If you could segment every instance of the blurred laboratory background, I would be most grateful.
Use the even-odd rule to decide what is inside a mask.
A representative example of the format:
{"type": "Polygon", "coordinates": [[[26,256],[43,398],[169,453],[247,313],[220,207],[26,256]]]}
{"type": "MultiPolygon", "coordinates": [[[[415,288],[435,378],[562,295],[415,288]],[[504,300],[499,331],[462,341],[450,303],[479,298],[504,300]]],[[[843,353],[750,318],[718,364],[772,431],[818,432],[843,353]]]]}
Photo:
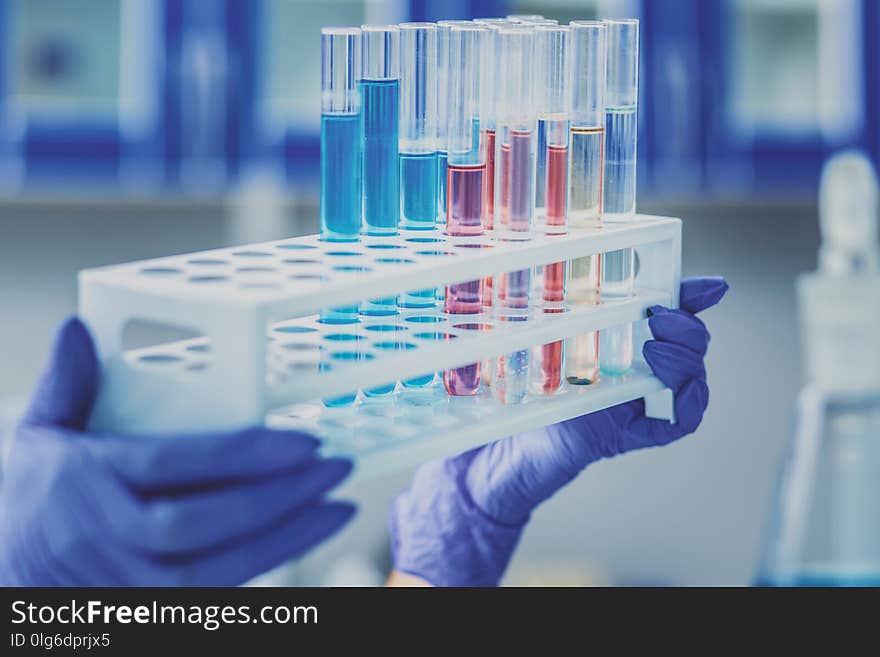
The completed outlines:
{"type": "MultiPolygon", "coordinates": [[[[567,20],[631,16],[642,20],[638,198],[640,211],[681,217],[684,221],[684,275],[722,274],[732,286],[722,305],[705,313],[713,339],[708,362],[712,400],[699,433],[661,450],[648,450],[597,464],[535,513],[505,582],[513,584],[749,584],[756,571],[766,514],[780,457],[792,431],[793,403],[802,381],[795,307],[794,275],[814,267],[818,244],[817,189],[822,160],[841,147],[858,147],[880,162],[880,2],[870,0],[241,0],[0,0],[0,333],[0,417],[9,416],[39,375],[55,328],[76,309],[76,271],[87,267],[317,231],[321,26],[533,14],[567,20]]],[[[295,566],[297,581],[304,584],[376,584],[388,566],[387,517],[390,501],[411,475],[403,472],[350,490],[361,510],[352,527],[295,566]]]]}

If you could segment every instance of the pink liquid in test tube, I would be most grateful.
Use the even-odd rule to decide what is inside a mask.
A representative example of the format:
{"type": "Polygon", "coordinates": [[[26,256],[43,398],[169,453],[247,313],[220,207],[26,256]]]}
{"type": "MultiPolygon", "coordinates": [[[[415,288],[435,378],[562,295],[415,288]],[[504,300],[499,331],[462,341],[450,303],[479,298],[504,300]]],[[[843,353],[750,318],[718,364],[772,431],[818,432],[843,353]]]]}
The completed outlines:
{"type": "MultiPolygon", "coordinates": [[[[482,235],[483,183],[485,166],[459,166],[449,165],[448,170],[447,193],[447,234],[456,236],[482,235]]],[[[474,314],[482,311],[482,281],[478,280],[446,286],[444,311],[451,314],[474,314]]],[[[476,394],[479,389],[481,377],[481,367],[479,362],[462,367],[445,371],[443,376],[445,388],[451,396],[468,396],[476,394]]]]}

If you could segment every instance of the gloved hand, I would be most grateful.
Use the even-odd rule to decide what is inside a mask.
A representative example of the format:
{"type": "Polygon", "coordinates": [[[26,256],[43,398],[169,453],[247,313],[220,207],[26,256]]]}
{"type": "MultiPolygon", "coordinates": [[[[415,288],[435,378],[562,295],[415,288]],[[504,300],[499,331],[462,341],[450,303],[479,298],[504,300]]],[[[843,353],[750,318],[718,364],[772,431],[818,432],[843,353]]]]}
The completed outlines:
{"type": "Polygon", "coordinates": [[[349,503],[323,501],[324,494],[348,475],[350,462],[317,457],[318,440],[306,434],[254,428],[216,435],[155,436],[91,435],[84,431],[98,389],[99,371],[91,338],[81,321],[72,318],[61,328],[49,366],[37,388],[25,418],[14,435],[0,495],[0,585],[29,586],[151,585],[237,585],[315,546],[346,523],[355,511],[349,503]]]}
{"type": "Polygon", "coordinates": [[[391,517],[392,554],[396,571],[413,575],[437,586],[489,586],[498,584],[532,510],[579,474],[589,463],[636,449],[664,445],[698,429],[709,399],[703,360],[710,338],[705,326],[694,314],[716,304],[729,287],[722,277],[683,279],[681,286],[679,311],[657,306],[650,309],[649,324],[655,340],[645,342],[643,355],[654,372],[675,394],[676,424],[646,417],[642,399],[488,444],[447,460],[428,463],[419,468],[410,487],[394,501],[391,517]]]}

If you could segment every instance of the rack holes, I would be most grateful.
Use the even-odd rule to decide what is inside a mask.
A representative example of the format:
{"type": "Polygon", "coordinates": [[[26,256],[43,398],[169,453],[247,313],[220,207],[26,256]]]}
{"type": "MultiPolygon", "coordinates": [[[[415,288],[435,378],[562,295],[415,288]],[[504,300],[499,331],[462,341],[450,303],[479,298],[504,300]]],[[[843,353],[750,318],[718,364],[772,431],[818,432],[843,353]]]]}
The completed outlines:
{"type": "Polygon", "coordinates": [[[278,271],[275,268],[269,267],[251,266],[246,267],[240,267],[236,269],[236,273],[273,273],[278,271]]]}
{"type": "Polygon", "coordinates": [[[376,258],[375,262],[383,264],[414,264],[415,261],[405,258],[390,258],[385,257],[381,258],[376,258]]]}
{"type": "Polygon", "coordinates": [[[285,264],[296,265],[311,265],[320,264],[320,260],[309,258],[289,258],[281,261],[285,264]]]}
{"type": "Polygon", "coordinates": [[[228,260],[221,259],[217,258],[197,258],[188,260],[188,264],[199,266],[221,266],[230,264],[228,260]]]}
{"type": "Polygon", "coordinates": [[[409,342],[399,341],[389,341],[385,342],[378,342],[373,344],[373,347],[380,350],[409,351],[418,347],[414,344],[409,342]]]}
{"type": "Polygon", "coordinates": [[[314,249],[318,247],[310,244],[298,243],[288,243],[284,244],[279,244],[275,247],[279,249],[292,250],[303,250],[314,249]]]}
{"type": "Polygon", "coordinates": [[[271,253],[261,251],[244,250],[240,251],[236,251],[232,253],[233,256],[242,257],[253,258],[257,258],[272,257],[271,253]]]}
{"type": "Polygon", "coordinates": [[[363,255],[362,253],[353,251],[336,250],[332,251],[326,251],[324,255],[335,257],[355,257],[363,255]]]}
{"type": "Polygon", "coordinates": [[[414,323],[427,324],[433,324],[445,322],[446,320],[445,318],[433,315],[413,315],[415,316],[406,317],[405,321],[414,323]]]}
{"type": "Polygon", "coordinates": [[[407,242],[424,244],[427,243],[438,243],[446,241],[442,238],[430,237],[412,237],[406,239],[407,242]]]}
{"type": "Polygon", "coordinates": [[[450,251],[432,250],[423,250],[415,252],[417,255],[433,257],[453,256],[456,255],[455,253],[450,251]]]}
{"type": "Polygon", "coordinates": [[[465,323],[453,325],[453,328],[471,331],[483,331],[492,329],[494,327],[490,324],[480,323],[465,323]]]}
{"type": "Polygon", "coordinates": [[[186,350],[193,353],[207,353],[211,351],[210,345],[206,344],[191,344],[186,347],[186,350]]]}
{"type": "Polygon", "coordinates": [[[490,244],[480,243],[462,243],[453,245],[457,248],[474,249],[487,249],[494,248],[494,246],[490,244]]]}
{"type": "Polygon", "coordinates": [[[138,359],[141,363],[158,364],[167,364],[181,362],[183,359],[179,356],[173,354],[161,353],[154,354],[149,354],[141,355],[138,359]]]}
{"type": "Polygon", "coordinates": [[[349,273],[364,272],[368,272],[372,271],[371,268],[365,266],[359,265],[341,265],[339,266],[334,266],[332,270],[336,271],[349,273]]]}
{"type": "Polygon", "coordinates": [[[368,352],[354,351],[342,351],[330,354],[330,357],[335,360],[342,361],[367,361],[372,360],[376,357],[368,352]]]}
{"type": "Polygon", "coordinates": [[[152,276],[169,276],[181,274],[184,272],[180,268],[164,266],[157,266],[153,267],[146,267],[139,270],[139,273],[152,276]]]}
{"type": "Polygon", "coordinates": [[[293,280],[324,281],[328,280],[327,276],[319,274],[293,274],[288,276],[289,279],[293,280]]]}
{"type": "Polygon", "coordinates": [[[458,337],[458,336],[452,333],[445,332],[439,331],[433,332],[423,332],[414,334],[415,338],[426,340],[445,340],[454,339],[458,337]]]}
{"type": "Polygon", "coordinates": [[[375,244],[369,244],[365,247],[369,249],[384,250],[388,250],[401,249],[405,247],[397,244],[389,243],[379,243],[375,244]]]}
{"type": "Polygon", "coordinates": [[[298,343],[294,342],[292,343],[284,343],[280,346],[285,350],[299,352],[306,352],[315,351],[319,349],[318,345],[310,343],[298,343]]]}
{"type": "Polygon", "coordinates": [[[376,332],[401,332],[409,330],[407,327],[401,325],[387,324],[376,324],[372,325],[364,326],[365,330],[376,332]]]}
{"type": "Polygon", "coordinates": [[[355,342],[362,341],[366,339],[364,336],[356,334],[348,333],[336,333],[323,336],[325,340],[328,340],[338,342],[355,342]]]}
{"type": "Polygon", "coordinates": [[[282,326],[276,327],[273,330],[279,333],[292,334],[299,334],[317,332],[317,328],[295,325],[290,325],[286,326],[282,326]]]}
{"type": "Polygon", "coordinates": [[[225,282],[229,280],[229,277],[221,275],[198,275],[196,276],[191,276],[188,280],[193,283],[208,283],[225,282]]]}

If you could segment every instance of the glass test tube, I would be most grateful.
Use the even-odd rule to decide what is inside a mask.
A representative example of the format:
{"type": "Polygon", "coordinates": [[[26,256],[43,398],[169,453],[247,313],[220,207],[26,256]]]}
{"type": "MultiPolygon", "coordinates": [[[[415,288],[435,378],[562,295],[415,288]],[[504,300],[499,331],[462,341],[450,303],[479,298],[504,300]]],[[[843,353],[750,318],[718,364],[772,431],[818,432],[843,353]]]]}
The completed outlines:
{"type": "MultiPolygon", "coordinates": [[[[498,97],[498,75],[490,75],[487,79],[483,105],[484,111],[481,123],[483,127],[485,143],[486,165],[483,191],[483,226],[485,231],[491,234],[494,229],[495,199],[496,120],[498,97]]],[[[500,55],[498,33],[500,29],[517,24],[506,19],[482,19],[483,23],[490,31],[485,36],[486,42],[487,62],[496,62],[500,55]]],[[[484,308],[488,310],[493,306],[493,276],[489,275],[482,280],[482,298],[484,308]]],[[[492,364],[491,360],[485,360],[482,366],[482,379],[484,385],[491,386],[491,378],[492,364]]]]}
{"type": "MultiPolygon", "coordinates": [[[[391,236],[397,234],[400,215],[400,177],[398,147],[399,115],[399,55],[400,29],[396,26],[362,26],[361,42],[362,46],[362,71],[359,82],[362,101],[362,115],[361,130],[363,154],[362,161],[363,217],[365,233],[372,236],[391,236]]],[[[391,297],[367,301],[361,304],[360,314],[367,316],[386,316],[397,314],[397,298],[391,297]]]]}
{"type": "MultiPolygon", "coordinates": [[[[435,228],[438,203],[437,93],[437,26],[431,23],[404,23],[399,26],[401,31],[400,134],[399,140],[402,222],[402,227],[411,230],[430,230],[435,228]]],[[[432,308],[435,304],[435,289],[426,289],[402,294],[399,300],[400,308],[432,308]]]]}
{"type": "MultiPolygon", "coordinates": [[[[536,28],[537,63],[538,149],[536,183],[536,221],[547,234],[564,234],[567,229],[567,204],[569,161],[570,91],[568,62],[570,42],[570,27],[541,26],[536,28]]],[[[562,387],[564,355],[564,342],[560,340],[532,349],[531,364],[532,391],[541,394],[553,394],[562,387]]],[[[544,313],[560,313],[564,311],[566,266],[564,261],[536,267],[534,274],[534,292],[544,313]]]]}
{"type": "MultiPolygon", "coordinates": [[[[477,236],[482,234],[483,189],[485,169],[485,146],[480,127],[485,82],[483,72],[487,29],[477,24],[451,26],[449,38],[449,58],[448,131],[447,212],[446,233],[455,236],[477,236]]],[[[477,280],[446,286],[444,311],[451,314],[476,314],[482,312],[481,281],[477,280]]],[[[479,390],[481,375],[480,362],[443,372],[446,391],[453,396],[475,395],[479,390]]]]}
{"type": "MultiPolygon", "coordinates": [[[[602,212],[604,221],[625,221],[634,218],[636,201],[636,170],[639,34],[639,22],[633,19],[607,21],[607,58],[605,99],[606,113],[606,132],[605,169],[602,212]]],[[[602,295],[604,300],[625,299],[633,294],[634,278],[634,254],[632,248],[606,253],[602,263],[602,295]]],[[[627,324],[602,331],[600,335],[600,366],[603,373],[615,375],[629,372],[633,358],[632,325],[627,324]]]]}
{"type": "MultiPolygon", "coordinates": [[[[497,240],[530,240],[535,204],[535,146],[536,120],[534,94],[535,30],[525,26],[502,27],[497,33],[499,54],[498,65],[494,72],[498,75],[496,112],[495,209],[494,233],[497,240]]],[[[503,273],[496,277],[493,284],[495,317],[502,321],[527,321],[529,312],[531,268],[503,273]]],[[[504,403],[516,403],[524,399],[528,391],[529,350],[521,350],[496,358],[493,366],[491,387],[496,398],[504,403]]]]}
{"type": "MultiPolygon", "coordinates": [[[[357,82],[360,71],[360,29],[343,27],[322,29],[321,37],[322,57],[322,96],[320,179],[320,215],[322,240],[345,242],[360,240],[361,220],[361,140],[360,136],[361,100],[357,82]]],[[[321,322],[328,324],[344,324],[358,322],[358,307],[354,305],[334,308],[321,312],[321,322]]]]}
{"type": "Polygon", "coordinates": [[[545,20],[545,18],[543,15],[533,14],[507,14],[506,19],[512,22],[519,23],[527,23],[529,22],[545,20]]]}
{"type": "MultiPolygon", "coordinates": [[[[571,119],[568,221],[572,228],[594,228],[601,225],[603,192],[605,145],[605,101],[606,25],[600,21],[572,21],[571,26],[571,119]]],[[[586,307],[598,305],[600,297],[601,254],[589,254],[569,261],[566,300],[571,307],[586,307]]],[[[594,331],[566,340],[566,381],[572,385],[589,385],[599,378],[599,333],[594,331]]]]}
{"type": "MultiPolygon", "coordinates": [[[[437,73],[438,83],[437,100],[438,158],[438,208],[436,222],[444,227],[446,223],[447,181],[447,145],[449,81],[449,43],[451,27],[455,25],[470,25],[472,21],[458,20],[444,20],[437,22],[437,73]]],[[[442,290],[438,290],[438,294],[442,297],[442,290]]]]}
{"type": "MultiPolygon", "coordinates": [[[[400,134],[399,144],[401,189],[402,227],[411,230],[431,230],[435,228],[438,205],[438,158],[437,61],[438,56],[437,27],[434,23],[401,23],[400,134]]],[[[435,288],[404,293],[399,299],[400,308],[433,308],[435,304],[435,288]]],[[[403,386],[420,388],[433,383],[434,372],[402,381],[403,386]]]]}

